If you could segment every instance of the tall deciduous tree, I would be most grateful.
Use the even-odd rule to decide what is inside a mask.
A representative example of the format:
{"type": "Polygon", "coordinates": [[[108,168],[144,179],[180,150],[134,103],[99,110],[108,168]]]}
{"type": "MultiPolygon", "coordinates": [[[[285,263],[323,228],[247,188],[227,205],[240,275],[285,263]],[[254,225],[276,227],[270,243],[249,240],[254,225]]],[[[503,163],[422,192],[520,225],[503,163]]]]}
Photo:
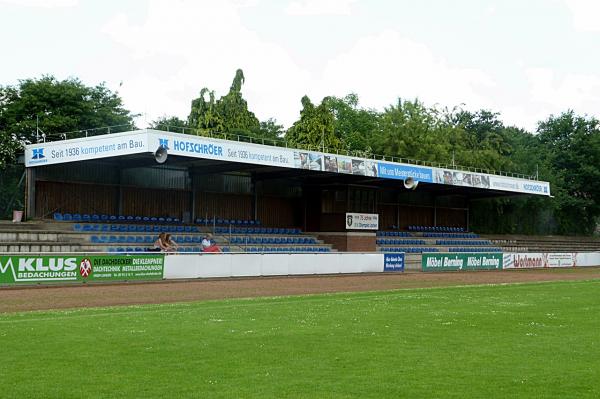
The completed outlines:
{"type": "Polygon", "coordinates": [[[199,133],[230,133],[246,135],[256,135],[261,129],[260,123],[254,114],[248,109],[248,105],[241,92],[242,87],[245,80],[244,75],[242,70],[238,68],[228,93],[215,101],[215,93],[207,88],[202,89],[198,98],[192,101],[191,111],[188,120],[188,126],[198,129],[199,133]]]}
{"type": "Polygon", "coordinates": [[[308,96],[304,96],[301,100],[302,105],[302,109],[300,113],[300,119],[293,124],[288,130],[285,137],[290,144],[300,146],[307,148],[320,149],[325,148],[331,151],[338,149],[343,149],[343,144],[339,137],[335,135],[335,118],[329,102],[330,98],[325,97],[317,107],[312,103],[308,96]]]}
{"type": "MultiPolygon", "coordinates": [[[[24,144],[38,142],[38,132],[51,138],[58,138],[60,133],[111,126],[124,125],[121,130],[127,130],[133,123],[134,115],[124,108],[121,98],[102,84],[92,87],[84,85],[80,80],[73,78],[60,81],[51,76],[45,76],[39,79],[28,79],[20,81],[18,85],[0,87],[0,142],[2,149],[0,153],[0,163],[10,162],[14,161],[16,151],[24,144]]],[[[69,134],[68,139],[83,136],[84,132],[78,133],[69,134]]]]}
{"type": "Polygon", "coordinates": [[[558,215],[562,233],[592,233],[596,227],[600,212],[600,145],[600,122],[594,118],[576,116],[572,110],[557,116],[552,116],[539,124],[538,131],[540,141],[546,150],[547,158],[547,167],[551,168],[556,176],[557,188],[554,193],[558,202],[558,215]]]}
{"type": "Polygon", "coordinates": [[[335,119],[334,125],[335,135],[341,142],[343,147],[350,152],[357,153],[367,156],[372,153],[373,146],[372,141],[373,136],[378,132],[379,124],[379,115],[376,111],[369,109],[364,109],[359,107],[359,99],[356,94],[352,93],[342,98],[330,97],[328,103],[335,119]]]}

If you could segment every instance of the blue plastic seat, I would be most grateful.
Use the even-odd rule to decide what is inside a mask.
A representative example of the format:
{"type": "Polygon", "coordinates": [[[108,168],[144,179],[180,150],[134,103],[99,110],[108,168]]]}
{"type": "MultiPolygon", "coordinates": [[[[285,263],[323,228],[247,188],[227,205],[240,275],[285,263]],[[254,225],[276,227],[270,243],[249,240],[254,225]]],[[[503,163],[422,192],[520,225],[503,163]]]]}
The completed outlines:
{"type": "Polygon", "coordinates": [[[56,211],[53,215],[53,219],[57,221],[63,221],[63,215],[61,213],[57,212],[56,211]]]}

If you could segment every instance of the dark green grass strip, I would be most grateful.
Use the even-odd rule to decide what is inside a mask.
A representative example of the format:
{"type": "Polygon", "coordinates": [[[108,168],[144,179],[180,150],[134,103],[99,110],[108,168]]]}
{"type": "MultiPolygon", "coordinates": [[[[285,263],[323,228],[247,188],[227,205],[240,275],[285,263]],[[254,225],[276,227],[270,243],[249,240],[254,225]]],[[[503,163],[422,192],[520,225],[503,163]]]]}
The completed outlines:
{"type": "Polygon", "coordinates": [[[0,396],[4,398],[157,397],[248,398],[415,398],[600,397],[600,280],[570,282],[422,289],[368,293],[340,294],[192,303],[8,314],[0,316],[0,396]]]}

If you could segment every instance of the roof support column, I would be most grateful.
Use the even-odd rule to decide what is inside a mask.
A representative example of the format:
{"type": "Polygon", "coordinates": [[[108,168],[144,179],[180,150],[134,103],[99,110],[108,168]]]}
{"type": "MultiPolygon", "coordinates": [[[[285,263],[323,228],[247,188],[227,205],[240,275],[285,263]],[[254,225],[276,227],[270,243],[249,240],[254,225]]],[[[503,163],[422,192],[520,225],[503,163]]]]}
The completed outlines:
{"type": "Polygon", "coordinates": [[[35,193],[36,181],[36,177],[35,168],[25,168],[26,177],[25,186],[25,197],[26,195],[25,204],[25,219],[32,219],[36,217],[36,203],[35,199],[36,195],[35,193]]]}
{"type": "Polygon", "coordinates": [[[258,199],[256,185],[256,180],[255,173],[251,173],[251,187],[252,201],[251,205],[252,209],[251,208],[252,217],[253,221],[258,219],[258,199]]]}

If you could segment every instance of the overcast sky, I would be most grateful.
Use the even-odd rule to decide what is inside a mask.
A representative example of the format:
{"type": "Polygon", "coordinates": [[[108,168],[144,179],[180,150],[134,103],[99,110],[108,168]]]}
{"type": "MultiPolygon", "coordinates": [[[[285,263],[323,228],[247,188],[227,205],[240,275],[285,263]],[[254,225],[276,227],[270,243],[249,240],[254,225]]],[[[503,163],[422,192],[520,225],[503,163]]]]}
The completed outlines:
{"type": "Polygon", "coordinates": [[[0,63],[0,85],[15,84],[18,80],[52,74],[58,78],[77,77],[90,86],[104,81],[110,89],[118,91],[130,111],[144,114],[139,125],[163,115],[187,117],[191,101],[204,86],[216,91],[218,96],[226,94],[237,68],[243,68],[246,80],[242,93],[259,119],[274,118],[288,128],[299,116],[301,97],[306,94],[316,103],[328,95],[343,96],[351,92],[358,93],[362,106],[381,109],[399,98],[418,98],[428,105],[454,106],[463,104],[469,110],[484,108],[500,112],[503,121],[534,131],[537,121],[569,109],[600,118],[600,0],[507,0],[503,1],[465,0],[401,0],[278,0],[148,1],[0,0],[0,36],[2,40],[0,63]]]}

